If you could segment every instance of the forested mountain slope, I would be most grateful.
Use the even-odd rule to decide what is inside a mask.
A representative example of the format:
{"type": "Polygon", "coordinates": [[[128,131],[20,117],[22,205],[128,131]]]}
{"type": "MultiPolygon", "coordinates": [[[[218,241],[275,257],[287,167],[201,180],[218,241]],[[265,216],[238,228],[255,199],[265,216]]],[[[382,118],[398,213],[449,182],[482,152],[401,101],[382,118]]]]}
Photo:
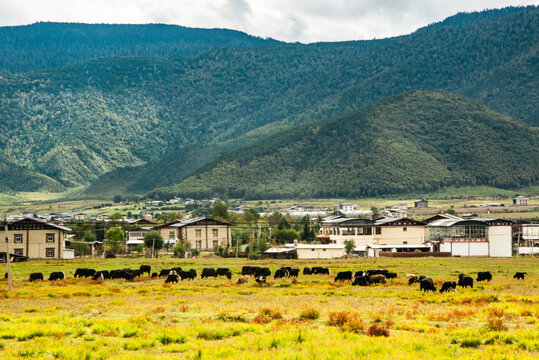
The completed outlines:
{"type": "Polygon", "coordinates": [[[115,188],[109,179],[125,178],[120,191],[148,191],[154,187],[174,184],[204,164],[227,152],[280,130],[321,120],[393,95],[417,89],[440,89],[459,93],[483,102],[497,110],[533,125],[538,125],[537,62],[539,12],[538,8],[527,8],[501,17],[455,25],[429,27],[407,36],[381,40],[303,45],[289,44],[249,48],[216,48],[178,61],[155,57],[110,57],[41,72],[6,75],[0,80],[0,149],[7,162],[42,173],[68,187],[91,184],[104,174],[97,189],[115,188]],[[122,177],[122,171],[130,172],[134,176],[122,177]]]}
{"type": "Polygon", "coordinates": [[[248,47],[274,45],[280,42],[270,39],[266,40],[237,31],[224,29],[209,29],[189,28],[175,25],[153,24],[142,25],[110,24],[54,23],[42,22],[24,26],[0,27],[0,74],[23,72],[59,67],[82,62],[101,57],[128,56],[155,56],[179,59],[195,55],[216,47],[248,47]]]}
{"type": "Polygon", "coordinates": [[[343,114],[328,120],[278,133],[226,155],[174,186],[154,191],[151,196],[168,196],[172,195],[202,197],[221,195],[252,199],[302,197],[352,197],[430,191],[453,185],[488,185],[498,187],[516,187],[536,184],[539,179],[539,129],[530,127],[468,99],[450,93],[417,91],[393,97],[355,111],[343,114]]]}

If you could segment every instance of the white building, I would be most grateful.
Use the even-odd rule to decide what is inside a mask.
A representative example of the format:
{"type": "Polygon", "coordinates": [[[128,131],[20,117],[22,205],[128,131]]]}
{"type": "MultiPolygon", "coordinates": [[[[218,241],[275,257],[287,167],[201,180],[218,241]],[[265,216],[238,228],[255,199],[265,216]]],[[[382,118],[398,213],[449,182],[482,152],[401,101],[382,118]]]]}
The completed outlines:
{"type": "Polygon", "coordinates": [[[517,197],[513,198],[513,205],[520,206],[524,206],[528,205],[528,197],[522,196],[515,196],[517,197]]]}
{"type": "Polygon", "coordinates": [[[462,256],[512,257],[512,222],[507,220],[501,219],[478,218],[474,219],[447,218],[432,221],[428,223],[430,241],[434,243],[439,243],[439,250],[442,252],[449,252],[453,255],[462,256]]]}
{"type": "Polygon", "coordinates": [[[337,211],[339,211],[343,213],[352,212],[358,210],[358,206],[354,204],[350,203],[340,203],[333,206],[333,208],[337,211]]]}
{"type": "Polygon", "coordinates": [[[341,258],[346,254],[344,245],[330,244],[302,244],[294,243],[292,244],[286,244],[283,246],[278,246],[272,247],[265,252],[265,255],[272,258],[289,259],[326,259],[341,258]]]}
{"type": "Polygon", "coordinates": [[[398,218],[406,218],[408,217],[408,213],[405,211],[400,209],[392,208],[390,209],[388,209],[381,211],[381,215],[385,217],[398,218]]]}

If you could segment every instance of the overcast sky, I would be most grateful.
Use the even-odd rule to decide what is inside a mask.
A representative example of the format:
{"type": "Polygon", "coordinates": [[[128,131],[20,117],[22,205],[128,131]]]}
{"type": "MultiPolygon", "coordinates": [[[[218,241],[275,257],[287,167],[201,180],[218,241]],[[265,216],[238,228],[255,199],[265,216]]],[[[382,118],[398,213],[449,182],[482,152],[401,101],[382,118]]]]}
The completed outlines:
{"type": "Polygon", "coordinates": [[[369,39],[386,37],[410,33],[418,28],[443,19],[456,13],[482,10],[488,8],[498,8],[514,5],[539,5],[539,0],[528,1],[476,0],[0,0],[0,26],[28,24],[39,21],[102,23],[160,23],[175,24],[192,27],[237,29],[254,35],[288,41],[310,42],[369,39]]]}

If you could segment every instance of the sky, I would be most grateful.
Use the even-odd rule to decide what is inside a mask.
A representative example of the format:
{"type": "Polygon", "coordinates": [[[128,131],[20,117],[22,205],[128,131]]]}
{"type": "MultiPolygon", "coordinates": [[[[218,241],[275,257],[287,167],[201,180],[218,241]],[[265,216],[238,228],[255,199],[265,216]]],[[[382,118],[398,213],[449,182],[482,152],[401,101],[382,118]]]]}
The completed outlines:
{"type": "Polygon", "coordinates": [[[227,28],[243,31],[252,35],[272,38],[289,42],[299,41],[305,43],[323,41],[361,40],[365,39],[382,38],[410,33],[421,27],[444,19],[459,12],[467,12],[521,5],[539,5],[539,0],[525,1],[481,0],[0,0],[0,26],[21,25],[42,21],[100,23],[128,23],[132,24],[153,23],[162,23],[205,28],[227,28]]]}

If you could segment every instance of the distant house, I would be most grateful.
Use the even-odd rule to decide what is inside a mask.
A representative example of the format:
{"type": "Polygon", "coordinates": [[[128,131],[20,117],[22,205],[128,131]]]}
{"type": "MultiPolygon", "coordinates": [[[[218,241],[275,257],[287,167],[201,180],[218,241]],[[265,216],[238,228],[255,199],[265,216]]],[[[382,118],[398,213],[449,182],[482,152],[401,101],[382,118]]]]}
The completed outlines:
{"type": "Polygon", "coordinates": [[[401,204],[397,204],[393,206],[392,205],[392,209],[407,210],[407,204],[405,203],[399,203],[401,204]]]}
{"type": "Polygon", "coordinates": [[[27,218],[8,223],[8,244],[11,254],[26,256],[33,259],[46,258],[54,258],[59,259],[63,258],[63,251],[65,247],[65,237],[66,233],[71,231],[71,229],[61,226],[31,218],[27,218]]]}
{"type": "Polygon", "coordinates": [[[193,250],[206,251],[213,251],[218,246],[224,246],[231,243],[231,225],[228,223],[205,217],[198,218],[170,223],[154,227],[155,230],[162,236],[166,243],[173,244],[181,240],[188,242],[193,250]]]}
{"type": "Polygon", "coordinates": [[[74,215],[73,218],[76,221],[83,221],[87,220],[87,215],[83,213],[78,213],[74,215]]]}
{"type": "Polygon", "coordinates": [[[518,206],[527,206],[529,198],[524,196],[518,196],[513,198],[513,205],[518,206]]]}
{"type": "Polygon", "coordinates": [[[400,218],[406,218],[408,217],[408,213],[406,211],[399,209],[391,208],[393,209],[388,209],[381,211],[381,215],[385,217],[400,218]]]}
{"type": "Polygon", "coordinates": [[[335,211],[339,211],[343,213],[351,212],[356,211],[358,210],[358,206],[354,204],[350,203],[340,203],[333,206],[333,207],[335,211]]]}
{"type": "Polygon", "coordinates": [[[424,199],[420,199],[422,200],[418,200],[414,201],[414,207],[417,208],[427,208],[428,206],[428,201],[424,199]]]}

